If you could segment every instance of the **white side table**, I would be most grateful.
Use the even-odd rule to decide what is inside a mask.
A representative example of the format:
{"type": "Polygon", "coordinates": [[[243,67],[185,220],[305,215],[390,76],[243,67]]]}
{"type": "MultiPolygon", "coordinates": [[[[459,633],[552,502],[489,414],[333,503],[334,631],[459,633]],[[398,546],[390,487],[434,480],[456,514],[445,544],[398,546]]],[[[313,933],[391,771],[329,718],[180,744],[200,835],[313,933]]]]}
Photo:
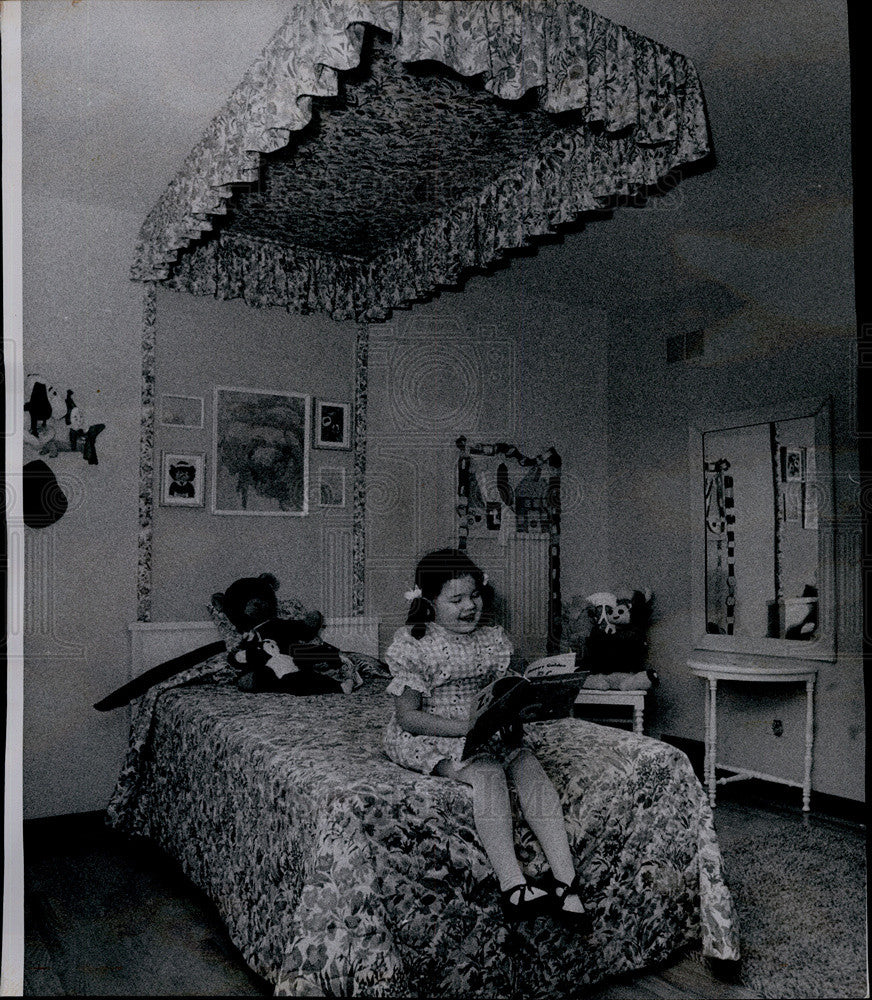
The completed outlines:
{"type": "Polygon", "coordinates": [[[716,806],[716,786],[737,780],[756,778],[800,788],[803,794],[803,811],[810,811],[811,776],[813,756],[814,722],[814,686],[819,667],[815,662],[764,656],[735,657],[728,654],[707,653],[700,651],[687,661],[692,673],[707,681],[705,714],[705,777],[711,808],[716,806]],[[728,764],[720,764],[717,760],[717,681],[752,683],[804,683],[806,688],[806,715],[804,776],[801,782],[728,764]],[[717,767],[733,772],[730,776],[716,779],[717,767]]]}

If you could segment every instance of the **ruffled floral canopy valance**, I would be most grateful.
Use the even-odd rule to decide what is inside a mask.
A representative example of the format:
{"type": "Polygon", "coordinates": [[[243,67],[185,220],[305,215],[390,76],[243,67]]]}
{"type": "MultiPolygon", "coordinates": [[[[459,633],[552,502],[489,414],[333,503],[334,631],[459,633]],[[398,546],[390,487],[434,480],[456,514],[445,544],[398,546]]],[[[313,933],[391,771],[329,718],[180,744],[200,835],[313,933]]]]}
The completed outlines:
{"type": "Polygon", "coordinates": [[[698,75],[685,57],[599,16],[572,0],[506,0],[455,2],[404,0],[300,0],[243,79],[148,217],[141,231],[131,276],[185,290],[303,312],[322,311],[337,319],[382,320],[394,309],[420,299],[591,210],[606,208],[617,198],[644,193],[708,151],[707,127],[698,75]]]}

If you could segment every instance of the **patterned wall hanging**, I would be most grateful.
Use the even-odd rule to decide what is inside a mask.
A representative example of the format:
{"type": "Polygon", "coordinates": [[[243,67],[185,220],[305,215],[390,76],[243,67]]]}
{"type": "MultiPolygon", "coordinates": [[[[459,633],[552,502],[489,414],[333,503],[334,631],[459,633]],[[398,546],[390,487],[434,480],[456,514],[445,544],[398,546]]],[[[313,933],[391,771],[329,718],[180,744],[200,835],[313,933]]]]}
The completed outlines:
{"type": "Polygon", "coordinates": [[[548,621],[546,650],[549,654],[559,652],[561,620],[560,559],[560,482],[561,458],[553,448],[533,457],[522,454],[515,446],[506,443],[472,444],[463,436],[455,441],[459,450],[457,488],[458,547],[467,550],[470,540],[540,534],[548,535],[548,621]]]}

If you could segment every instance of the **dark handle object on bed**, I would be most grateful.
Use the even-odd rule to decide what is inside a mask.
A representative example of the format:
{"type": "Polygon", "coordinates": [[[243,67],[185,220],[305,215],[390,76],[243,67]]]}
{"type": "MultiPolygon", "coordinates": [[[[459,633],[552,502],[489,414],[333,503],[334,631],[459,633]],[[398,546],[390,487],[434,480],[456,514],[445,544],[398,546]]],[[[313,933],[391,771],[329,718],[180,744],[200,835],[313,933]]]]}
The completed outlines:
{"type": "Polygon", "coordinates": [[[133,700],[143,694],[156,684],[171,677],[185,669],[193,666],[226,649],[226,644],[222,639],[205,645],[155,666],[114,691],[93,706],[97,711],[106,711],[129,704],[133,700]]]}

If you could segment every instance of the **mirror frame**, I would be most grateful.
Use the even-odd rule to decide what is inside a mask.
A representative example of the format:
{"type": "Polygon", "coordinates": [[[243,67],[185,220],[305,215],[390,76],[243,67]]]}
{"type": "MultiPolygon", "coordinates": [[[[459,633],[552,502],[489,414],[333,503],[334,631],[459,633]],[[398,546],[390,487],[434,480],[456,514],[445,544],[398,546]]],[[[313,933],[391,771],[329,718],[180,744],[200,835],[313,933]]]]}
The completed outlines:
{"type": "Polygon", "coordinates": [[[705,421],[691,424],[689,434],[689,453],[691,476],[691,629],[695,649],[758,656],[790,657],[803,660],[832,661],[836,658],[835,534],[834,527],[834,457],[832,437],[832,401],[830,396],[800,399],[764,407],[707,415],[705,421]],[[807,417],[814,417],[816,480],[818,502],[818,638],[814,641],[714,634],[705,632],[706,610],[706,544],[704,525],[704,434],[746,426],[807,417]]]}

